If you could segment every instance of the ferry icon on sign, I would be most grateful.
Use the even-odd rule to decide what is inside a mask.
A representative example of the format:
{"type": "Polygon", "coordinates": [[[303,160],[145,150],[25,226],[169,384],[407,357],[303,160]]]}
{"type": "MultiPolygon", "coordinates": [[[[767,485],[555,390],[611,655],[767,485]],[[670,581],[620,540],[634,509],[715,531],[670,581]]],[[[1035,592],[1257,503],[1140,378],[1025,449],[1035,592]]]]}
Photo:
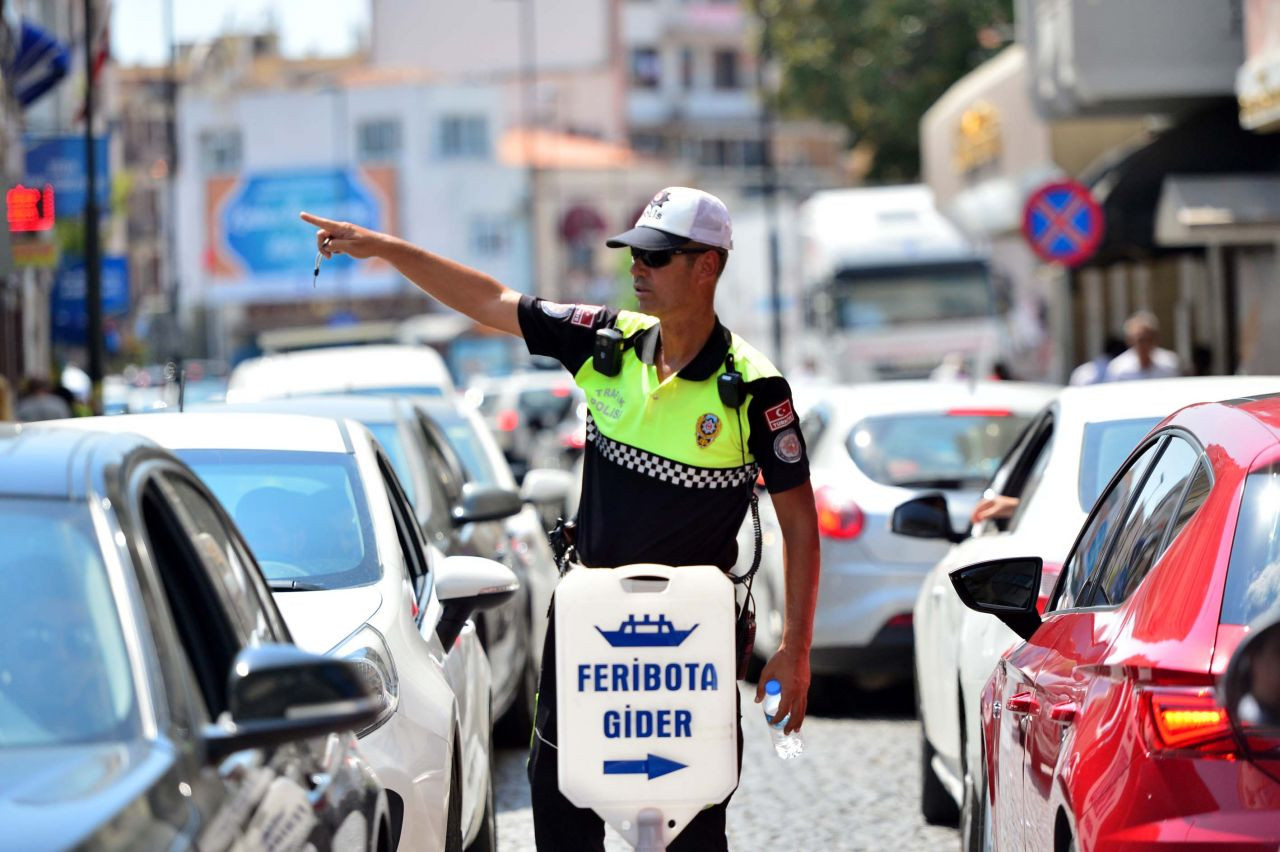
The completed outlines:
{"type": "Polygon", "coordinates": [[[698,624],[686,630],[676,630],[671,622],[660,613],[655,621],[650,615],[646,615],[639,621],[633,613],[615,630],[606,631],[598,626],[596,628],[612,647],[677,647],[697,628],[698,624]]]}

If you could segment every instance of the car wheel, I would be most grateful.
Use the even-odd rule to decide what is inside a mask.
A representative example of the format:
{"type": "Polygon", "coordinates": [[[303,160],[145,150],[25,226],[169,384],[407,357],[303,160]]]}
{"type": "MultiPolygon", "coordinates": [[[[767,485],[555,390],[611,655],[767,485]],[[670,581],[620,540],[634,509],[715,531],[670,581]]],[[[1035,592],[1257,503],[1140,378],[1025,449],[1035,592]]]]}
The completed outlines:
{"type": "Polygon", "coordinates": [[[959,814],[954,800],[933,771],[931,764],[935,751],[924,734],[922,724],[920,737],[921,747],[921,810],[924,820],[930,825],[956,825],[959,814]]]}
{"type": "Polygon", "coordinates": [[[495,804],[494,785],[493,754],[491,745],[490,754],[490,770],[486,793],[485,807],[477,836],[467,848],[468,852],[497,852],[498,847],[495,804]]]}
{"type": "Polygon", "coordinates": [[[462,798],[463,794],[461,752],[461,744],[455,740],[451,772],[445,840],[445,852],[463,852],[462,813],[462,798]]]}

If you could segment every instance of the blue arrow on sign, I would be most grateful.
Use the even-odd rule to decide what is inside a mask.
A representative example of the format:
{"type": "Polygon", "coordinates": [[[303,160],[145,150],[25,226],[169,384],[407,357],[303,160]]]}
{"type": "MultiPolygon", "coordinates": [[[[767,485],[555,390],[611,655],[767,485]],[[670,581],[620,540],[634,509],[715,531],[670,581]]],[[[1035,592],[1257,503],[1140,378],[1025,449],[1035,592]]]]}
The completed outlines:
{"type": "Polygon", "coordinates": [[[645,760],[607,760],[603,762],[603,768],[604,774],[638,774],[647,775],[649,781],[687,767],[685,764],[657,756],[649,753],[645,760]]]}

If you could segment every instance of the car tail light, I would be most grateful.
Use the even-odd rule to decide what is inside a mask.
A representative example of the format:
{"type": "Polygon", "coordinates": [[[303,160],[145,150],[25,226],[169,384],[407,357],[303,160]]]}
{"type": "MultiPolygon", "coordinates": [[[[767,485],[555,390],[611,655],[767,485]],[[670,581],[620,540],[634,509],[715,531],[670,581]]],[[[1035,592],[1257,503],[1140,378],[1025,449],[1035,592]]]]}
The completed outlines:
{"type": "Polygon", "coordinates": [[[570,432],[562,436],[561,441],[562,446],[572,449],[579,450],[585,448],[585,426],[579,426],[570,432]]]}
{"type": "Polygon", "coordinates": [[[572,391],[570,387],[564,386],[559,386],[552,389],[551,393],[554,398],[565,398],[571,395],[572,391]]]}
{"type": "Polygon", "coordinates": [[[974,408],[954,408],[946,411],[946,416],[953,417],[1008,417],[1012,416],[1012,410],[1001,408],[974,408]]]}
{"type": "Polygon", "coordinates": [[[865,521],[864,514],[850,496],[831,486],[823,485],[815,488],[815,500],[820,534],[829,538],[850,540],[858,537],[863,529],[865,521]]]}
{"type": "Polygon", "coordinates": [[[1043,615],[1063,567],[1060,563],[1044,562],[1042,566],[1040,586],[1036,605],[1038,613],[1043,615]]]}
{"type": "Polygon", "coordinates": [[[1148,744],[1154,752],[1191,751],[1208,755],[1228,755],[1234,752],[1234,742],[1231,737],[1230,723],[1225,709],[1217,703],[1212,687],[1151,688],[1141,696],[1146,723],[1148,744]]]}
{"type": "Polygon", "coordinates": [[[515,431],[519,423],[519,413],[515,410],[507,409],[498,413],[496,420],[496,424],[498,429],[505,432],[515,431]]]}
{"type": "Polygon", "coordinates": [[[890,618],[885,627],[893,628],[900,627],[908,627],[913,625],[913,613],[901,613],[890,618]]]}

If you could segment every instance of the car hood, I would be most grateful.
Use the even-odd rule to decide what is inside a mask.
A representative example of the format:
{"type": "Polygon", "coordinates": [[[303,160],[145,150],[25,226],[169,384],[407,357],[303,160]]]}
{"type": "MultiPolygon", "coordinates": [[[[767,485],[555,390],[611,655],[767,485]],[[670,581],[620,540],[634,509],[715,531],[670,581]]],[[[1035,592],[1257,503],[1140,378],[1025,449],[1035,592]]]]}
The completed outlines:
{"type": "Polygon", "coordinates": [[[0,749],[0,823],[9,839],[20,838],[25,848],[70,848],[85,843],[98,828],[112,833],[116,841],[126,840],[133,829],[144,834],[148,827],[141,822],[122,821],[139,801],[146,813],[148,795],[173,768],[174,754],[168,743],[137,740],[124,743],[84,744],[0,749]]]}
{"type": "Polygon", "coordinates": [[[328,652],[345,638],[371,619],[381,606],[382,594],[376,584],[335,590],[274,592],[273,596],[297,645],[305,650],[321,654],[328,652]]]}

